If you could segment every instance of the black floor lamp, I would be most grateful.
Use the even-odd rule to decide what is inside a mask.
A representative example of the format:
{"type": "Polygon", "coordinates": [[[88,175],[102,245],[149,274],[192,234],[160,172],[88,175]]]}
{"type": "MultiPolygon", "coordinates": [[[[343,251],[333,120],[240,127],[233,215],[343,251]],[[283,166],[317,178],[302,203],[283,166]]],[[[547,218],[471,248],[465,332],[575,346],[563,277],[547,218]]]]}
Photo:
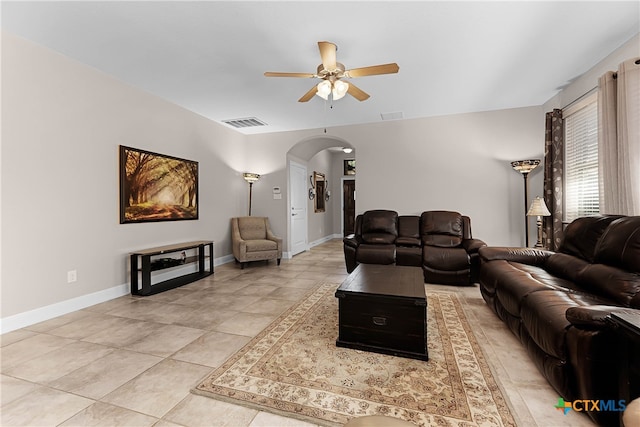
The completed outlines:
{"type": "Polygon", "coordinates": [[[251,173],[243,173],[243,177],[249,184],[249,199],[248,212],[248,216],[251,216],[252,198],[252,187],[253,183],[258,181],[260,177],[260,175],[259,174],[251,173]]]}
{"type": "Polygon", "coordinates": [[[527,182],[528,174],[539,165],[540,161],[539,159],[535,159],[531,160],[523,160],[515,161],[511,162],[511,166],[518,172],[522,173],[524,180],[524,199],[525,237],[525,241],[526,247],[529,247],[529,230],[527,213],[528,209],[528,184],[527,182]]]}

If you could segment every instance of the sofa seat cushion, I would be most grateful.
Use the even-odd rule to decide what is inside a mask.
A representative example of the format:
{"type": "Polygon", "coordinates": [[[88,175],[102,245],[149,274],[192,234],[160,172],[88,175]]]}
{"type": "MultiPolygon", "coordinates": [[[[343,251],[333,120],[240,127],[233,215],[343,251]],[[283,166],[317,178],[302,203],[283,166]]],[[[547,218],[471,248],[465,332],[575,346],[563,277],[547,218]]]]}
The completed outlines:
{"type": "Polygon", "coordinates": [[[566,331],[571,327],[571,323],[567,320],[566,313],[567,309],[574,307],[589,306],[605,303],[591,295],[583,293],[567,292],[560,290],[543,290],[531,293],[522,300],[521,319],[523,327],[534,342],[547,354],[564,361],[568,360],[566,337],[566,331]]]}
{"type": "Polygon", "coordinates": [[[419,238],[407,237],[398,237],[394,243],[398,246],[413,246],[418,247],[422,244],[419,238]]]}
{"type": "MultiPolygon", "coordinates": [[[[521,317],[521,305],[525,297],[531,293],[546,290],[554,290],[568,283],[567,281],[554,277],[548,273],[543,268],[515,262],[505,262],[499,264],[498,269],[494,272],[497,279],[495,285],[496,289],[495,293],[501,304],[510,315],[517,317],[521,317]]],[[[489,262],[487,267],[493,266],[494,262],[489,262]]]]}
{"type": "Polygon", "coordinates": [[[468,253],[462,248],[435,247],[429,246],[425,246],[423,249],[423,263],[425,267],[428,267],[434,270],[447,271],[460,271],[470,269],[470,259],[468,253]]]}
{"type": "Polygon", "coordinates": [[[371,244],[382,244],[380,245],[389,244],[393,244],[396,239],[396,235],[387,233],[362,233],[362,239],[364,243],[371,244]]]}
{"type": "Polygon", "coordinates": [[[395,245],[367,244],[364,243],[359,245],[356,256],[356,260],[361,263],[370,264],[380,264],[384,265],[393,264],[395,261],[395,245]]]}
{"type": "Polygon", "coordinates": [[[246,241],[246,252],[255,252],[264,251],[277,250],[277,243],[274,241],[262,239],[258,239],[254,240],[250,240],[246,241]]]}

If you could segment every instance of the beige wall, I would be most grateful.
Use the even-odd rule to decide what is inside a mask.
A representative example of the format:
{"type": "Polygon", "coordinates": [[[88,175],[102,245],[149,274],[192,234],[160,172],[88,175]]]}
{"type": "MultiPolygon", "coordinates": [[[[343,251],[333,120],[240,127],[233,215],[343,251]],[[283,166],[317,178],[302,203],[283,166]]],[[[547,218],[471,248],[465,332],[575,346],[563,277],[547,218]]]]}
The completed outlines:
{"type": "Polygon", "coordinates": [[[117,292],[112,288],[128,283],[127,253],[136,249],[195,239],[214,239],[218,257],[230,253],[229,219],[246,210],[246,187],[241,175],[245,167],[245,137],[216,123],[122,83],[97,71],[37,45],[3,33],[2,38],[2,248],[2,319],[81,297],[80,306],[91,299],[86,296],[102,292],[117,292]],[[119,225],[118,148],[120,144],[199,161],[199,182],[200,220],[190,221],[119,225]],[[68,270],[77,270],[77,283],[67,283],[68,270]]]}
{"type": "MultiPolygon", "coordinates": [[[[543,157],[544,137],[544,123],[542,109],[538,107],[525,108],[348,126],[327,129],[327,135],[321,130],[315,131],[318,138],[334,138],[352,145],[357,153],[356,209],[358,213],[371,209],[391,209],[403,214],[418,214],[426,210],[455,210],[472,217],[473,234],[493,245],[524,245],[524,193],[522,176],[512,169],[509,161],[543,157]]],[[[313,141],[313,131],[256,135],[248,138],[248,150],[252,152],[263,147],[279,147],[270,156],[261,151],[261,162],[272,162],[273,168],[284,171],[286,167],[285,153],[301,141],[313,141]]],[[[542,195],[542,168],[531,174],[529,186],[530,196],[542,195]]],[[[281,229],[286,229],[285,205],[281,204],[265,210],[261,214],[282,219],[281,229]]],[[[337,234],[341,232],[339,220],[333,220],[333,231],[326,230],[326,234],[337,234]]],[[[535,239],[535,221],[530,219],[530,239],[535,239]]],[[[334,162],[342,162],[339,157],[334,162]]]]}

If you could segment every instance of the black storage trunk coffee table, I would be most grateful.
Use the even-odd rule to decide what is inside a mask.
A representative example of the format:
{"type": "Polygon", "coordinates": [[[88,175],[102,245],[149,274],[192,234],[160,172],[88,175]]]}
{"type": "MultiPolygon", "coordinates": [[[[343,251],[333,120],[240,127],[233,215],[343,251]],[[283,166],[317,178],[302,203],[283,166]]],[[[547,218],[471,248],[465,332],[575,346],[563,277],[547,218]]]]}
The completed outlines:
{"type": "Polygon", "coordinates": [[[369,351],[423,360],[428,360],[426,312],[427,304],[422,269],[418,267],[387,265],[359,264],[336,291],[335,295],[339,302],[339,336],[336,342],[337,346],[369,351]]]}

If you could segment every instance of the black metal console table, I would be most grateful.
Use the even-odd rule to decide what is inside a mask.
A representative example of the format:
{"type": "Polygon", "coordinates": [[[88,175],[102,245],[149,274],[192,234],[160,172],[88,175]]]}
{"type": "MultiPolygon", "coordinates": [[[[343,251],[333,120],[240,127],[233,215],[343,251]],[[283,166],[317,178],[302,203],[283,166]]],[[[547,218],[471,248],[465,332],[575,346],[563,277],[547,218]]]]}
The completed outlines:
{"type": "Polygon", "coordinates": [[[213,259],[214,261],[213,241],[194,241],[146,249],[130,253],[131,273],[131,294],[143,296],[151,295],[191,283],[214,273],[213,259]],[[152,284],[151,271],[167,269],[197,262],[197,271],[152,284]],[[192,249],[198,250],[196,256],[184,257],[176,259],[170,258],[156,258],[160,255],[185,252],[192,249]],[[139,286],[139,273],[141,277],[141,286],[139,286]],[[205,262],[208,257],[208,269],[205,262]]]}

